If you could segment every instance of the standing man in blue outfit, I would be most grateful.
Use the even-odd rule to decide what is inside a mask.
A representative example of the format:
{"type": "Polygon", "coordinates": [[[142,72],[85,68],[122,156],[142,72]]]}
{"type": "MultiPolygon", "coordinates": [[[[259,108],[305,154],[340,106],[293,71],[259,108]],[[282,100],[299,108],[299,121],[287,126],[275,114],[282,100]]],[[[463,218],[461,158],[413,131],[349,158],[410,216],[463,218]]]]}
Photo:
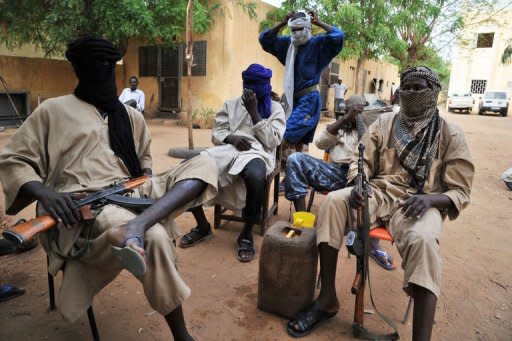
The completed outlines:
{"type": "Polygon", "coordinates": [[[284,141],[295,146],[296,151],[301,152],[304,144],[311,143],[319,120],[321,107],[321,99],[318,87],[321,72],[342,50],[344,37],[344,33],[337,28],[326,24],[320,21],[314,12],[290,12],[284,20],[272,28],[261,33],[259,39],[263,49],[276,57],[285,67],[284,83],[287,121],[284,141]],[[311,31],[312,24],[324,29],[327,33],[313,36],[311,31]],[[291,36],[278,36],[279,31],[287,25],[291,31],[291,36]]]}

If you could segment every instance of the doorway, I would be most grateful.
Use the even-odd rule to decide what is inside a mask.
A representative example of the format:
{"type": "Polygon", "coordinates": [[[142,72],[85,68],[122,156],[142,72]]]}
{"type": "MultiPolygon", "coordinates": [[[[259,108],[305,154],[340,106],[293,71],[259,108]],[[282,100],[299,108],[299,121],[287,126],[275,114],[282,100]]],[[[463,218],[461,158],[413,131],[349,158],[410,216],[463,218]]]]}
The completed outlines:
{"type": "Polygon", "coordinates": [[[181,90],[182,60],[182,45],[180,44],[176,46],[159,46],[159,53],[159,109],[160,111],[169,112],[179,112],[181,108],[181,90]]]}

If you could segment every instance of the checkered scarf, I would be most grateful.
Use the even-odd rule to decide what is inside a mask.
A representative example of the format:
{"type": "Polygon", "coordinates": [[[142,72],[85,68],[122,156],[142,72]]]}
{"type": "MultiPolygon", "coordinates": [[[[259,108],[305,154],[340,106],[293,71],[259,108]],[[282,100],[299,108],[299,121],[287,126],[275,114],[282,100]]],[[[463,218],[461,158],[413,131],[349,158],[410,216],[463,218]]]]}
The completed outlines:
{"type": "Polygon", "coordinates": [[[401,76],[401,84],[408,80],[421,78],[427,80],[428,88],[417,91],[399,89],[400,109],[394,131],[395,143],[398,156],[403,167],[408,170],[412,177],[412,181],[411,185],[417,189],[419,193],[423,193],[423,187],[428,177],[432,161],[437,153],[440,136],[440,119],[437,107],[437,100],[441,87],[440,82],[436,74],[428,68],[424,67],[414,67],[406,70],[401,76]]]}

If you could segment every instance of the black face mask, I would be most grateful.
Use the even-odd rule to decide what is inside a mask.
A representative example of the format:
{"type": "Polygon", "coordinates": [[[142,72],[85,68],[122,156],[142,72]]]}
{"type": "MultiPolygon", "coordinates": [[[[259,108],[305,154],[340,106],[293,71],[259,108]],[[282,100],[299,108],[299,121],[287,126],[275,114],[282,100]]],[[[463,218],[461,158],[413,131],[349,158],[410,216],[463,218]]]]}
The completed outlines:
{"type": "Polygon", "coordinates": [[[108,116],[108,125],[110,145],[115,154],[122,159],[132,176],[138,176],[142,174],[139,160],[135,150],[132,127],[126,108],[118,99],[117,92],[115,72],[115,62],[107,59],[100,59],[90,58],[86,60],[82,59],[72,64],[79,81],[74,93],[78,98],[96,107],[102,115],[108,116]]]}
{"type": "Polygon", "coordinates": [[[75,90],[75,94],[81,99],[97,107],[102,113],[106,113],[116,111],[119,105],[117,94],[116,80],[115,75],[115,62],[106,60],[92,59],[81,61],[73,64],[75,72],[79,80],[79,84],[75,90]]]}

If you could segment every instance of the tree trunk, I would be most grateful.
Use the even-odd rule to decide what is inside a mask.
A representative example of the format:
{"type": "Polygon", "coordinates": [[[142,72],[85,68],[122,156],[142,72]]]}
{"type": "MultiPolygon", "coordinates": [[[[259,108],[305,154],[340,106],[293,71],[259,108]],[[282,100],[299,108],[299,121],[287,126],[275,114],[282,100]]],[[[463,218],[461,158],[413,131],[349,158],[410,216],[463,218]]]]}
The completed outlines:
{"type": "Polygon", "coordinates": [[[412,66],[416,66],[416,65],[418,61],[418,48],[417,46],[413,44],[408,49],[407,59],[405,64],[404,66],[404,70],[412,66]]]}
{"type": "Polygon", "coordinates": [[[84,3],[83,11],[84,16],[87,20],[84,21],[84,24],[82,24],[79,30],[79,34],[95,33],[96,29],[96,22],[94,18],[93,7],[93,0],[85,0],[84,3]]]}
{"type": "Polygon", "coordinates": [[[363,69],[365,60],[362,56],[357,59],[356,72],[354,94],[358,94],[362,95],[362,89],[364,88],[363,79],[363,69]]]}

